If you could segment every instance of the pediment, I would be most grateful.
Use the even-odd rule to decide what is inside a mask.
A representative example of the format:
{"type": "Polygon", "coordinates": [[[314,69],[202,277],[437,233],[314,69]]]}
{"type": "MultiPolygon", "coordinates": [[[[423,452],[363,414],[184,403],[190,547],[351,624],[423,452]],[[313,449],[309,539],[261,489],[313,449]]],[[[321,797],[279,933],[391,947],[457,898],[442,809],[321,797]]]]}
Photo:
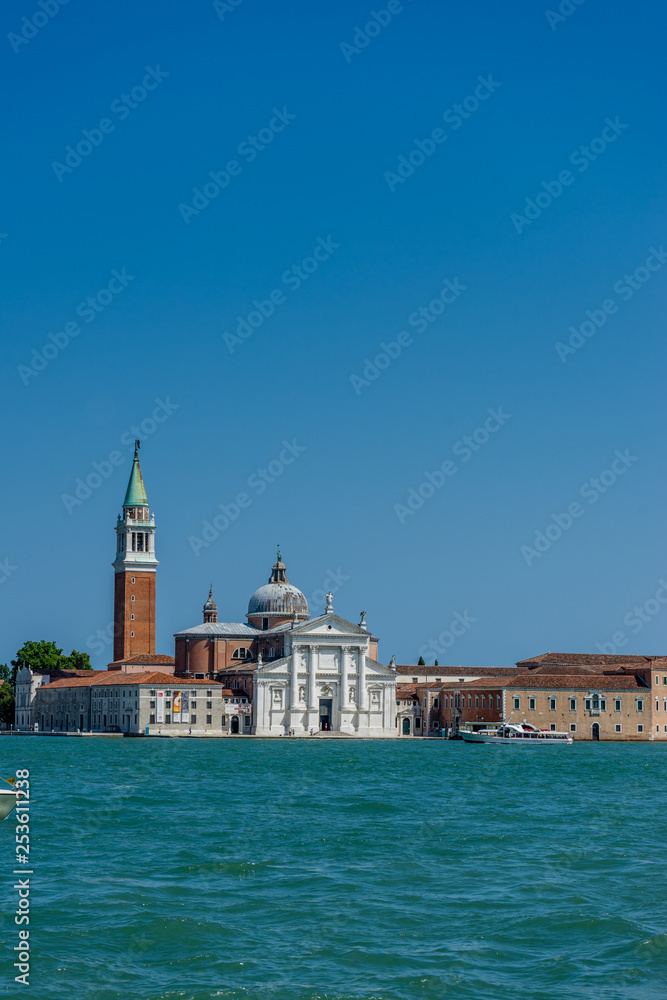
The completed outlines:
{"type": "Polygon", "coordinates": [[[308,620],[292,628],[291,633],[295,642],[307,636],[330,637],[336,636],[343,637],[353,637],[359,639],[371,639],[370,633],[358,625],[348,621],[334,613],[321,615],[317,618],[308,620]]]}
{"type": "Polygon", "coordinates": [[[282,657],[278,659],[265,660],[261,665],[257,665],[255,676],[260,676],[264,677],[274,675],[283,675],[289,671],[289,665],[290,657],[282,657]]]}

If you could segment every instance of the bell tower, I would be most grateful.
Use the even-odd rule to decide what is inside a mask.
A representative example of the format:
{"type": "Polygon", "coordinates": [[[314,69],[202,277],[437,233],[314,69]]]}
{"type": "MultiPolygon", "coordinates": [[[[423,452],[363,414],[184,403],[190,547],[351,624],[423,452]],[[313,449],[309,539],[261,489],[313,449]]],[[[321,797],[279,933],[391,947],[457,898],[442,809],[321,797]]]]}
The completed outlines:
{"type": "Polygon", "coordinates": [[[136,654],[155,654],[155,606],[157,561],[154,546],[155,520],[150,511],[138,458],[140,442],[136,440],[133,462],[122,511],[116,522],[116,554],[113,565],[115,573],[114,600],[114,662],[136,654]]]}

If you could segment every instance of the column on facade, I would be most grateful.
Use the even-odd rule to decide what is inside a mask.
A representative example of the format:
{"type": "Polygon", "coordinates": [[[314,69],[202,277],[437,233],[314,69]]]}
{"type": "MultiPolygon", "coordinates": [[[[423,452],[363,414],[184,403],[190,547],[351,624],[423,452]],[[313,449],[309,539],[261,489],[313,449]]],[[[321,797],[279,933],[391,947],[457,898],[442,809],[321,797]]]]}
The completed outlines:
{"type": "Polygon", "coordinates": [[[360,712],[368,710],[368,694],[366,684],[366,675],[365,646],[358,647],[358,704],[360,712]]]}
{"type": "Polygon", "coordinates": [[[312,711],[317,710],[318,706],[316,703],[316,676],[319,665],[319,651],[317,646],[312,645],[308,647],[309,651],[308,664],[308,708],[312,711]]]}
{"type": "Polygon", "coordinates": [[[349,656],[351,651],[350,647],[343,646],[341,650],[341,656],[342,660],[341,665],[341,707],[344,711],[350,708],[349,701],[349,656]]]}
{"type": "MultiPolygon", "coordinates": [[[[256,729],[265,727],[269,722],[265,717],[265,703],[266,685],[264,681],[258,679],[255,686],[255,725],[256,729]]],[[[223,713],[224,711],[224,703],[223,705],[223,713]]]]}
{"type": "Polygon", "coordinates": [[[298,673],[301,650],[301,646],[296,646],[292,648],[291,665],[291,673],[290,708],[294,710],[297,706],[298,702],[299,687],[298,682],[298,673]]]}

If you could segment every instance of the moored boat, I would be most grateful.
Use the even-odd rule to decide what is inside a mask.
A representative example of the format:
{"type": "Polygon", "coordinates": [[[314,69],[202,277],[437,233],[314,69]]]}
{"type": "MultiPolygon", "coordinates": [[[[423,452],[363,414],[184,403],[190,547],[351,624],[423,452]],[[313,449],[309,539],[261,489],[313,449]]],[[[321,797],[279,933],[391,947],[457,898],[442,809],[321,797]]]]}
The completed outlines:
{"type": "Polygon", "coordinates": [[[8,787],[0,786],[0,821],[5,819],[15,807],[19,798],[25,793],[13,787],[13,779],[6,783],[8,787]]]}
{"type": "Polygon", "coordinates": [[[565,746],[573,744],[573,738],[569,733],[550,730],[539,730],[526,723],[508,723],[499,724],[498,726],[476,731],[465,729],[459,729],[459,735],[465,742],[474,743],[508,744],[519,746],[565,746]]]}

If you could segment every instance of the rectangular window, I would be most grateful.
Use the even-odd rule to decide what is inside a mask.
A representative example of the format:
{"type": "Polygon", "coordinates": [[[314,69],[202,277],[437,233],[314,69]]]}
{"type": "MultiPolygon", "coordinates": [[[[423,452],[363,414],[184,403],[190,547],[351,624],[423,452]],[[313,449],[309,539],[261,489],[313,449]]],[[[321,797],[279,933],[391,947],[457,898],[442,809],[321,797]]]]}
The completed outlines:
{"type": "Polygon", "coordinates": [[[643,725],[642,724],[638,724],[637,727],[637,732],[639,733],[643,733],[644,729],[643,725]]]}
{"type": "Polygon", "coordinates": [[[667,685],[667,676],[663,676],[663,684],[666,685],[667,685]]]}
{"type": "Polygon", "coordinates": [[[221,724],[223,728],[225,728],[227,723],[226,716],[224,715],[222,715],[221,724]]]}
{"type": "Polygon", "coordinates": [[[575,723],[571,723],[570,726],[570,731],[572,732],[576,732],[576,728],[577,728],[575,723]]]}
{"type": "Polygon", "coordinates": [[[621,724],[616,724],[615,727],[615,731],[616,733],[620,733],[622,731],[622,727],[621,724]]]}
{"type": "Polygon", "coordinates": [[[513,701],[513,705],[515,711],[520,709],[520,697],[514,697],[513,701]]]}
{"type": "Polygon", "coordinates": [[[591,699],[585,699],[585,710],[590,712],[591,708],[591,699]]]}
{"type": "Polygon", "coordinates": [[[576,698],[570,698],[569,701],[569,705],[570,711],[576,711],[576,698]]]}
{"type": "Polygon", "coordinates": [[[439,698],[435,697],[433,703],[433,707],[434,709],[438,709],[439,707],[439,698]]]}
{"type": "Polygon", "coordinates": [[[135,620],[135,616],[132,612],[131,616],[131,620],[135,620]]]}
{"type": "Polygon", "coordinates": [[[155,714],[153,713],[151,713],[149,717],[149,723],[151,724],[155,724],[155,714]]]}
{"type": "Polygon", "coordinates": [[[606,698],[601,698],[600,701],[600,710],[602,711],[606,711],[606,698]]]}
{"type": "Polygon", "coordinates": [[[207,690],[206,693],[206,697],[208,698],[212,698],[212,692],[211,690],[207,690]]]}
{"type": "Polygon", "coordinates": [[[251,719],[249,715],[245,715],[245,721],[244,725],[246,729],[250,728],[251,724],[251,719]]]}
{"type": "Polygon", "coordinates": [[[149,708],[153,709],[156,707],[155,702],[155,700],[150,700],[149,704],[149,708]]]}
{"type": "Polygon", "coordinates": [[[552,731],[556,731],[556,726],[553,722],[551,725],[550,723],[550,730],[552,731]]]}
{"type": "Polygon", "coordinates": [[[556,698],[550,698],[549,701],[549,707],[551,711],[555,711],[556,709],[556,698]]]}
{"type": "Polygon", "coordinates": [[[639,712],[643,712],[644,706],[644,704],[643,699],[638,699],[637,702],[637,711],[639,712]]]}
{"type": "Polygon", "coordinates": [[[171,717],[170,713],[166,713],[165,716],[165,722],[166,724],[170,724],[171,722],[171,717]]]}
{"type": "Polygon", "coordinates": [[[659,700],[657,697],[655,700],[655,711],[658,712],[659,710],[660,705],[659,700]]]}
{"type": "Polygon", "coordinates": [[[418,717],[415,721],[415,727],[416,729],[420,729],[421,727],[421,721],[418,717]]]}
{"type": "Polygon", "coordinates": [[[530,697],[529,700],[529,710],[535,710],[536,708],[536,700],[534,697],[530,697]]]}
{"type": "Polygon", "coordinates": [[[196,714],[191,714],[190,716],[190,720],[192,724],[196,724],[197,719],[196,718],[196,714]]]}
{"type": "Polygon", "coordinates": [[[136,551],[136,532],[132,532],[132,551],[136,551]]]}
{"type": "MultiPolygon", "coordinates": [[[[206,707],[207,709],[211,709],[212,707],[212,701],[210,700],[209,699],[206,703],[206,707]]],[[[437,702],[437,699],[436,700],[437,702]]],[[[436,706],[437,708],[437,705],[436,706]]]]}
{"type": "Polygon", "coordinates": [[[207,714],[206,717],[206,725],[211,725],[212,723],[212,716],[211,714],[207,714]]]}
{"type": "Polygon", "coordinates": [[[621,699],[617,697],[614,701],[614,707],[615,711],[620,712],[621,710],[621,699]]]}

